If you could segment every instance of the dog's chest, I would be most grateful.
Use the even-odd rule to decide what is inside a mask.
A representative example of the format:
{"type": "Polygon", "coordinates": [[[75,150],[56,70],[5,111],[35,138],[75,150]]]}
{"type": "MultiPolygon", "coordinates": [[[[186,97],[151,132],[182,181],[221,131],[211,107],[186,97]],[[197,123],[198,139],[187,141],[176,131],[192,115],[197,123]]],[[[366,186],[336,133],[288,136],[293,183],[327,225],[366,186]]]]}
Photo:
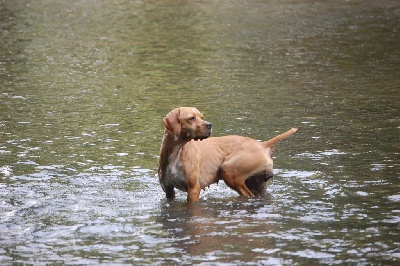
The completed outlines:
{"type": "Polygon", "coordinates": [[[170,161],[170,162],[167,167],[166,172],[166,176],[167,182],[168,184],[173,186],[180,190],[185,191],[187,191],[187,184],[185,176],[183,174],[181,161],[178,159],[177,159],[170,161]]]}

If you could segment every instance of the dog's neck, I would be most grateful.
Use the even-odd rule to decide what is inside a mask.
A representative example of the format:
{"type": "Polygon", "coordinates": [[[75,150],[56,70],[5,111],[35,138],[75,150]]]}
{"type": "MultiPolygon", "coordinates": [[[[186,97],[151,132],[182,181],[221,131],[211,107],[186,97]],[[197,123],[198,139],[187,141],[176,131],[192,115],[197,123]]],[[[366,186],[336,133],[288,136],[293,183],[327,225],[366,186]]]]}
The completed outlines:
{"type": "Polygon", "coordinates": [[[171,144],[167,146],[181,146],[190,141],[191,139],[186,134],[182,133],[179,135],[174,135],[166,129],[165,128],[164,134],[163,141],[162,141],[164,145],[167,144],[171,144]]]}

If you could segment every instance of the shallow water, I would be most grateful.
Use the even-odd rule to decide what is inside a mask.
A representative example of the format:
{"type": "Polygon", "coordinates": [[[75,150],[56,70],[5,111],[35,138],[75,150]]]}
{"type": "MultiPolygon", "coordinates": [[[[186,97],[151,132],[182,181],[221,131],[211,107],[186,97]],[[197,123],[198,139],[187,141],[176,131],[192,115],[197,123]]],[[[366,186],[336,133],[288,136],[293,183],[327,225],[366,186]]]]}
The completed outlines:
{"type": "Polygon", "coordinates": [[[400,111],[398,107],[400,76],[400,4],[396,1],[211,1],[191,2],[169,1],[4,1],[0,3],[0,218],[0,261],[2,265],[13,264],[231,264],[267,265],[296,264],[396,264],[400,261],[400,165],[400,111]],[[158,154],[163,130],[161,121],[167,112],[178,106],[196,106],[213,125],[213,135],[239,134],[265,140],[292,127],[300,127],[296,134],[278,145],[274,158],[274,177],[264,198],[242,198],[221,183],[203,191],[199,203],[187,206],[185,193],[179,192],[175,201],[166,201],[156,175],[158,154]]]}

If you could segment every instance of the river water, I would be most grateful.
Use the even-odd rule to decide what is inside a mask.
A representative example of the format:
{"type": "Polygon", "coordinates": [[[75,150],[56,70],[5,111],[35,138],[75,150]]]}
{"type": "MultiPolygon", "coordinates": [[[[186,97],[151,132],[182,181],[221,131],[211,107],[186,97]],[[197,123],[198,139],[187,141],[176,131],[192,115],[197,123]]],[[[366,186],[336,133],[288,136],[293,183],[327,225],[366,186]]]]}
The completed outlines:
{"type": "Polygon", "coordinates": [[[231,265],[394,264],[400,263],[400,93],[400,4],[397,0],[271,1],[50,1],[6,1],[0,1],[0,264],[110,265],[131,264],[176,265],[231,265]],[[264,198],[241,198],[221,182],[202,192],[200,202],[187,206],[185,193],[179,192],[175,201],[166,201],[156,175],[158,155],[163,129],[161,121],[167,112],[178,106],[196,106],[213,125],[213,136],[236,134],[264,140],[293,127],[300,128],[295,135],[278,144],[274,159],[274,177],[264,198]]]}

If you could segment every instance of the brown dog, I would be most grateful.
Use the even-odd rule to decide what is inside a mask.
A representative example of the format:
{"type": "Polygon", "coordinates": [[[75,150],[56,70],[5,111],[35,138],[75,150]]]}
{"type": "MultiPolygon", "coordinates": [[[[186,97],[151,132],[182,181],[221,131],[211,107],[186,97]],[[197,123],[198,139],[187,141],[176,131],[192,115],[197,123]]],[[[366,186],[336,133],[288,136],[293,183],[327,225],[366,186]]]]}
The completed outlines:
{"type": "Polygon", "coordinates": [[[265,142],[259,142],[251,138],[238,136],[210,137],[211,131],[211,123],[202,120],[203,116],[195,107],[182,107],[172,110],[163,120],[165,131],[160,152],[158,172],[160,183],[168,198],[172,199],[175,195],[174,188],[187,192],[187,202],[194,202],[198,200],[201,190],[223,179],[228,186],[236,191],[241,195],[253,197],[265,193],[267,181],[273,176],[273,165],[272,154],[276,143],[294,134],[298,130],[294,128],[265,142]]]}

